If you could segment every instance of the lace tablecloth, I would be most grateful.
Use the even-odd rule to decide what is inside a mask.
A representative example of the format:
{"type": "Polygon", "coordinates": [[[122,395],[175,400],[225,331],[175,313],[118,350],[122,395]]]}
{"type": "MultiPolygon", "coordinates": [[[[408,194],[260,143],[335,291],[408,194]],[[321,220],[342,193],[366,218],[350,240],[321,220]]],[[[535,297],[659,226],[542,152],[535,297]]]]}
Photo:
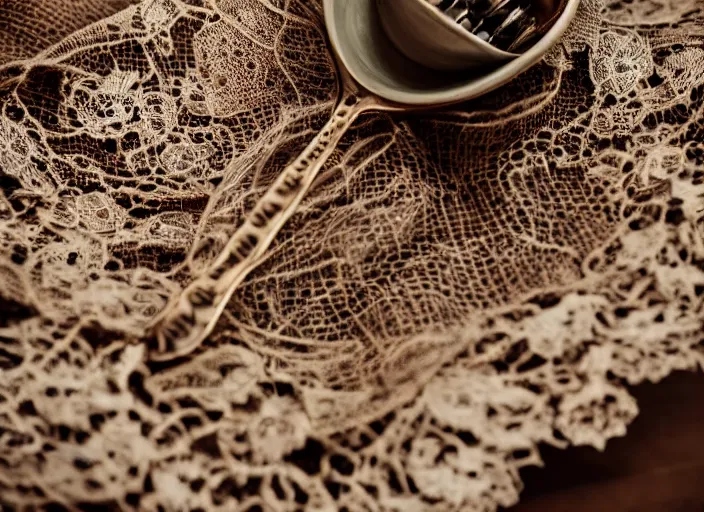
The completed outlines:
{"type": "Polygon", "coordinates": [[[492,511],[519,501],[521,467],[540,464],[540,444],[605,446],[607,439],[624,434],[638,407],[624,387],[701,365],[704,285],[704,6],[697,0],[582,1],[577,19],[559,45],[540,64],[498,91],[452,110],[420,115],[367,114],[351,128],[289,223],[234,296],[213,335],[190,355],[153,360],[147,339],[154,316],[210,263],[277,175],[327,120],[338,94],[337,72],[326,44],[317,0],[5,0],[0,6],[0,476],[0,504],[7,508],[52,505],[54,510],[425,511],[492,511]]]}

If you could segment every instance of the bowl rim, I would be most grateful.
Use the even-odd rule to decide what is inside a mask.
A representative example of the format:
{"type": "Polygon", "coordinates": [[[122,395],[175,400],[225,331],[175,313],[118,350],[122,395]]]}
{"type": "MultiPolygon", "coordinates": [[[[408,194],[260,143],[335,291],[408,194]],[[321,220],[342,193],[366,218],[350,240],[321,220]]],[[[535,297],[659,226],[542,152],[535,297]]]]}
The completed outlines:
{"type": "MultiPolygon", "coordinates": [[[[324,19],[329,39],[339,63],[361,87],[380,98],[398,106],[426,108],[463,102],[480,96],[505,84],[527,70],[542,59],[546,52],[557,43],[575,17],[581,0],[567,0],[563,11],[549,30],[527,51],[490,71],[484,75],[460,85],[439,91],[408,92],[391,88],[377,81],[350,64],[350,59],[342,43],[335,21],[335,8],[342,3],[351,3],[353,0],[323,0],[324,19]]],[[[355,1],[376,4],[377,0],[357,0],[355,1]]],[[[377,9],[375,4],[372,8],[377,9]]]]}

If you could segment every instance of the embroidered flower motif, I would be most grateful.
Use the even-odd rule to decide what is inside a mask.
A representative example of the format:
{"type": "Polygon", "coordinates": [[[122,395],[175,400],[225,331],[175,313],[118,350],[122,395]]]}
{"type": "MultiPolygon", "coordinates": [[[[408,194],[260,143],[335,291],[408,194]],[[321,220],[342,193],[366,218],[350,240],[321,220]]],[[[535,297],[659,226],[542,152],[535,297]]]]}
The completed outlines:
{"type": "Polygon", "coordinates": [[[131,73],[115,71],[103,79],[85,78],[79,81],[74,87],[68,104],[75,109],[78,121],[84,128],[97,135],[121,135],[127,132],[130,126],[136,123],[136,108],[139,98],[137,73],[131,73]]]}
{"type": "Polygon", "coordinates": [[[488,371],[448,370],[439,374],[427,385],[424,394],[424,400],[429,411],[440,423],[458,430],[469,432],[478,439],[498,445],[506,444],[514,447],[520,445],[531,447],[534,440],[527,438],[522,429],[514,429],[510,436],[506,436],[506,426],[517,421],[529,425],[533,434],[543,439],[551,439],[548,418],[543,419],[549,409],[544,406],[544,399],[521,387],[512,385],[500,376],[488,371]],[[504,437],[496,438],[499,431],[504,437]]]}
{"type": "Polygon", "coordinates": [[[187,140],[183,140],[173,143],[167,146],[160,156],[160,161],[170,175],[186,175],[190,177],[199,178],[210,177],[210,170],[209,159],[217,152],[212,143],[208,142],[197,144],[187,140]]]}
{"type": "Polygon", "coordinates": [[[592,326],[594,322],[594,317],[601,307],[608,305],[607,300],[599,296],[571,294],[563,298],[559,307],[555,307],[541,311],[534,318],[527,318],[522,330],[528,335],[530,348],[535,353],[546,359],[562,356],[566,351],[588,340],[592,336],[592,326]]]}
{"type": "Polygon", "coordinates": [[[282,460],[284,456],[295,450],[303,448],[310,428],[309,420],[299,404],[291,398],[274,396],[265,401],[262,405],[257,419],[249,425],[248,432],[253,454],[254,462],[259,463],[275,462],[282,460]]]}
{"type": "Polygon", "coordinates": [[[178,18],[179,8],[173,0],[146,0],[140,4],[140,9],[142,13],[142,20],[147,27],[147,31],[151,36],[156,48],[159,48],[162,53],[166,55],[172,55],[174,48],[174,44],[171,35],[170,29],[173,24],[178,18]]]}
{"type": "Polygon", "coordinates": [[[618,95],[625,94],[635,87],[639,80],[649,77],[652,73],[654,66],[650,49],[640,35],[632,31],[620,30],[607,32],[601,35],[598,49],[590,64],[592,76],[596,85],[602,88],[605,93],[611,92],[618,95]]]}
{"type": "Polygon", "coordinates": [[[170,131],[176,121],[176,107],[172,98],[159,92],[143,93],[139,83],[139,75],[135,72],[127,72],[116,70],[103,79],[89,78],[80,79],[74,86],[68,102],[70,112],[74,111],[78,125],[94,135],[104,137],[120,137],[132,130],[138,130],[148,142],[152,142],[170,131]]]}
{"type": "Polygon", "coordinates": [[[566,395],[560,403],[555,423],[559,430],[575,445],[591,445],[600,450],[604,448],[608,439],[625,435],[627,425],[634,419],[638,412],[638,408],[634,399],[624,390],[607,384],[603,379],[596,379],[586,384],[579,392],[566,395]]]}
{"type": "Polygon", "coordinates": [[[39,158],[43,153],[39,146],[27,133],[22,127],[9,120],[0,117],[0,171],[16,178],[21,182],[25,191],[44,196],[48,196],[55,192],[55,184],[47,167],[39,158]]]}
{"type": "Polygon", "coordinates": [[[444,500],[458,507],[463,504],[468,510],[480,510],[479,504],[488,495],[505,507],[516,503],[518,496],[513,481],[516,476],[499,456],[489,454],[481,448],[448,445],[436,437],[431,436],[413,440],[407,460],[408,473],[422,494],[428,498],[444,500]]]}

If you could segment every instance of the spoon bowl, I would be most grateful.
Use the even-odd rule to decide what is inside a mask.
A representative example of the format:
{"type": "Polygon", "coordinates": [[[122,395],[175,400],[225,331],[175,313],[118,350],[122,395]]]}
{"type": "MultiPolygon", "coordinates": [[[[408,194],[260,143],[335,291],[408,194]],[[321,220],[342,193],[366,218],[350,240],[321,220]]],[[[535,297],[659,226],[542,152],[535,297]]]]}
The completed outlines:
{"type": "Polygon", "coordinates": [[[523,53],[515,56],[492,47],[487,43],[469,33],[463,35],[466,44],[463,51],[466,56],[472,51],[479,56],[481,66],[462,70],[434,70],[416,61],[426,59],[427,55],[418,55],[411,59],[405,55],[415,50],[413,46],[405,47],[403,52],[398,49],[383,26],[396,26],[388,33],[415,32],[415,39],[422,36],[435,41],[450,38],[455,41],[461,28],[442,18],[439,12],[433,25],[426,24],[412,27],[391,18],[407,5],[416,7],[418,12],[427,14],[433,7],[423,0],[324,0],[325,23],[330,40],[339,62],[359,86],[387,102],[406,107],[433,107],[465,101],[486,93],[506,83],[538,62],[561,37],[576,14],[579,0],[566,0],[562,10],[542,37],[523,53]],[[432,32],[429,28],[436,29],[443,32],[432,32]],[[392,3],[396,6],[393,10],[388,6],[392,3]]]}
{"type": "Polygon", "coordinates": [[[386,35],[396,48],[408,58],[429,68],[437,70],[458,70],[479,68],[508,61],[519,55],[504,51],[493,46],[462,27],[443,14],[438,8],[432,5],[426,0],[376,0],[379,19],[386,35]]]}

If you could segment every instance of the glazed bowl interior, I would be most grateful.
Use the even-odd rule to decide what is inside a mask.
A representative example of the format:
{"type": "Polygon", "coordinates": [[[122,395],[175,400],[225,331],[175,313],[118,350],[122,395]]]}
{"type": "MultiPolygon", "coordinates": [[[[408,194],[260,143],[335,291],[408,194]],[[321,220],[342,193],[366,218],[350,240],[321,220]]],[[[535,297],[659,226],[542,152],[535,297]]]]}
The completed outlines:
{"type": "Polygon", "coordinates": [[[501,65],[462,71],[442,71],[432,70],[413,61],[405,56],[391,43],[382,26],[376,4],[377,0],[324,0],[325,21],[330,40],[340,62],[361,86],[378,96],[392,103],[411,106],[429,106],[455,103],[479,96],[504,84],[539,61],[543,56],[560,38],[576,14],[579,0],[567,0],[565,8],[545,35],[523,54],[501,65]]]}

